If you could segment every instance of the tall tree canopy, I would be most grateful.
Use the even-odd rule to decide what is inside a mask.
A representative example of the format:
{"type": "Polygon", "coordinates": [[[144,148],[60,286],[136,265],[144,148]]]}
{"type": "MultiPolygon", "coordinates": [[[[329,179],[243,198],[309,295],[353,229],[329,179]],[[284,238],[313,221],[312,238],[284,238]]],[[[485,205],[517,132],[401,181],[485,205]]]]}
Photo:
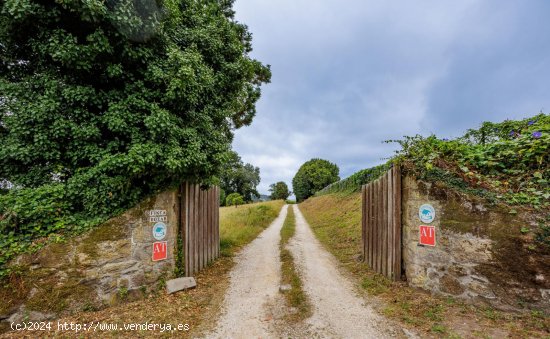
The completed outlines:
{"type": "Polygon", "coordinates": [[[255,196],[260,196],[257,190],[257,186],[260,182],[260,169],[248,163],[244,164],[237,152],[231,151],[228,154],[228,158],[223,167],[220,177],[220,185],[224,192],[228,195],[232,193],[239,193],[246,202],[252,201],[255,196]]]}
{"type": "Polygon", "coordinates": [[[270,185],[270,187],[269,191],[271,192],[270,199],[275,200],[281,199],[286,200],[291,193],[288,188],[287,183],[281,181],[270,185]]]}
{"type": "Polygon", "coordinates": [[[251,36],[246,26],[235,21],[231,0],[198,1],[194,0],[62,0],[50,1],[28,0],[3,0],[0,5],[0,164],[0,181],[5,180],[15,186],[6,194],[0,195],[0,230],[7,228],[22,233],[42,232],[45,225],[60,228],[75,221],[74,215],[107,216],[136,202],[143,197],[185,179],[207,181],[218,174],[226,161],[235,128],[250,124],[255,114],[255,104],[260,96],[260,86],[270,80],[270,69],[250,57],[251,36]]]}
{"type": "Polygon", "coordinates": [[[300,202],[306,199],[328,185],[339,180],[339,169],[337,165],[322,159],[311,159],[302,165],[294,177],[292,183],[294,193],[298,202],[300,202]]]}

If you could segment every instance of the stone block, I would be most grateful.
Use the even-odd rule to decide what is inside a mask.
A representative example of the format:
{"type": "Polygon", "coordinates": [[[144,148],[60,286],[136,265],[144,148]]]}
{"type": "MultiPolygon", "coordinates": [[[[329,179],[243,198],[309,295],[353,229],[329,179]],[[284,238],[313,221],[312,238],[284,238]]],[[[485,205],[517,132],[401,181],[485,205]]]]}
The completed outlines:
{"type": "Polygon", "coordinates": [[[183,278],[178,278],[166,281],[166,285],[167,293],[169,294],[186,289],[192,288],[196,287],[196,282],[194,278],[192,277],[181,277],[183,278]]]}

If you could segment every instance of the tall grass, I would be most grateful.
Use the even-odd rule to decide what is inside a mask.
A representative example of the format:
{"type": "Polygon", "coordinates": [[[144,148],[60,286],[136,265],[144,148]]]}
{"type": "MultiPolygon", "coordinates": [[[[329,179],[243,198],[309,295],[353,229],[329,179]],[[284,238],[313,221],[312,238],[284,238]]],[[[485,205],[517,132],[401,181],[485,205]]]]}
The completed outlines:
{"type": "Polygon", "coordinates": [[[221,255],[231,256],[237,249],[245,245],[257,237],[278,215],[285,202],[282,200],[276,200],[274,201],[262,202],[258,203],[243,205],[235,207],[232,206],[220,208],[220,239],[221,255]]]}

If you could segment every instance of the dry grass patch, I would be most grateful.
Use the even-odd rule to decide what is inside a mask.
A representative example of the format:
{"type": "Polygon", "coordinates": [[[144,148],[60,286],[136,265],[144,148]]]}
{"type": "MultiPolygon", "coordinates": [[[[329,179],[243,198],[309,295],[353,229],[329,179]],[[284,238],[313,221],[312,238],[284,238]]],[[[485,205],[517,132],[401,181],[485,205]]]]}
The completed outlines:
{"type": "Polygon", "coordinates": [[[301,210],[319,240],[342,264],[373,303],[375,308],[381,313],[400,322],[406,327],[415,328],[422,336],[445,337],[482,337],[525,337],[550,338],[550,318],[538,312],[523,314],[501,312],[491,308],[474,306],[450,298],[436,297],[432,296],[423,291],[407,287],[403,282],[392,282],[370,270],[361,260],[361,193],[345,194],[336,193],[308,199],[299,205],[301,210]]]}

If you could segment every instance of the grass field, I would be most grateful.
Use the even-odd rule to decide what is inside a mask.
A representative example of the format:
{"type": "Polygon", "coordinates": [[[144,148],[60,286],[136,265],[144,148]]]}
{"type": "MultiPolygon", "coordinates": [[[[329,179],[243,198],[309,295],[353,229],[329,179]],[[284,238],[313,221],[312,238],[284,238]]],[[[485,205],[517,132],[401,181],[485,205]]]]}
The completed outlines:
{"type": "Polygon", "coordinates": [[[409,288],[403,283],[392,283],[384,277],[371,271],[367,265],[361,261],[361,193],[346,194],[334,193],[317,197],[313,197],[300,204],[300,209],[319,240],[340,262],[356,281],[358,287],[368,295],[379,312],[402,323],[403,325],[414,328],[422,335],[458,338],[463,336],[472,337],[500,337],[507,335],[514,337],[532,337],[549,338],[550,319],[537,312],[520,315],[500,312],[491,308],[468,305],[453,299],[435,297],[416,289],[409,288]]]}
{"type": "Polygon", "coordinates": [[[282,207],[286,203],[282,200],[271,201],[244,205],[237,206],[223,207],[220,210],[220,243],[222,255],[231,255],[239,248],[245,245],[257,237],[278,215],[282,207]]]}

